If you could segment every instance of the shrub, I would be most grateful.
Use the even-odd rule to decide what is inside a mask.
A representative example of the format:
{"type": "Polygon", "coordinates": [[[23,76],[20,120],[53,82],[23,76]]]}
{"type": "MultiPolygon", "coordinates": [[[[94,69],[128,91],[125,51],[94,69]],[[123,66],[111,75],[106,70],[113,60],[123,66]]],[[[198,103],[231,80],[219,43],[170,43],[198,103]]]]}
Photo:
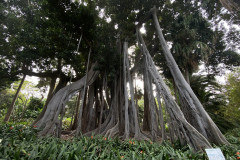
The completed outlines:
{"type": "MultiPolygon", "coordinates": [[[[37,137],[36,132],[37,134],[38,129],[31,127],[27,127],[23,125],[0,125],[0,159],[38,159],[42,160],[49,159],[59,159],[57,160],[66,159],[120,159],[118,160],[125,159],[162,159],[166,160],[175,159],[182,159],[186,160],[190,159],[195,160],[199,159],[203,160],[207,160],[206,154],[201,152],[194,152],[189,146],[180,147],[178,143],[174,144],[175,147],[166,142],[162,144],[158,143],[153,143],[149,141],[137,141],[133,139],[122,141],[118,138],[108,139],[107,137],[97,136],[73,138],[68,140],[60,139],[53,137],[37,137]]],[[[240,151],[237,149],[237,145],[231,145],[227,146],[220,146],[227,160],[228,159],[236,159],[237,155],[235,154],[240,151]]],[[[236,130],[231,132],[238,135],[239,135],[236,130]]],[[[239,141],[236,142],[239,144],[239,141]]]]}

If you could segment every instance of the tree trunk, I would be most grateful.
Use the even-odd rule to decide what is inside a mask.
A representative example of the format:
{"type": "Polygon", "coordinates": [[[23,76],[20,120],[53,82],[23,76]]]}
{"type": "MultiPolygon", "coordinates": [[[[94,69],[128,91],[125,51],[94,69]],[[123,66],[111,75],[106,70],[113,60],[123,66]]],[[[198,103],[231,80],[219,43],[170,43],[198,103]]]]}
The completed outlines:
{"type": "Polygon", "coordinates": [[[123,49],[124,51],[123,50],[124,53],[123,68],[124,85],[124,93],[125,101],[124,99],[125,105],[125,132],[124,134],[126,139],[129,139],[129,133],[130,135],[129,126],[129,121],[128,106],[128,96],[127,85],[126,68],[127,70],[125,58],[127,54],[125,52],[127,52],[128,47],[128,43],[126,42],[124,42],[124,49],[123,49]]]}
{"type": "Polygon", "coordinates": [[[165,83],[164,82],[161,76],[160,76],[148,51],[141,35],[138,29],[137,28],[137,33],[139,44],[139,46],[144,54],[147,60],[148,69],[155,82],[157,89],[162,92],[161,93],[166,105],[166,108],[170,116],[173,121],[176,121],[177,125],[174,126],[179,128],[177,129],[181,132],[183,140],[187,142],[194,150],[202,150],[203,148],[207,148],[211,147],[211,146],[207,139],[201,134],[192,126],[188,123],[179,107],[175,101],[174,100],[169,89],[165,83]]]}
{"type": "MultiPolygon", "coordinates": [[[[155,102],[152,91],[152,78],[149,74],[149,71],[145,71],[147,72],[146,75],[146,84],[147,92],[149,100],[149,107],[150,119],[149,123],[150,121],[150,128],[152,141],[155,141],[157,137],[157,128],[156,115],[154,111],[155,111],[155,102]]],[[[144,63],[146,64],[145,66],[147,69],[148,65],[147,67],[147,62],[144,63]]],[[[146,62],[146,59],[145,60],[146,62]]]]}
{"type": "Polygon", "coordinates": [[[98,124],[99,131],[100,133],[101,123],[102,125],[103,110],[105,102],[104,101],[104,96],[103,91],[107,90],[106,89],[107,82],[106,73],[103,79],[103,82],[102,89],[100,94],[101,96],[100,95],[101,99],[101,105],[100,103],[101,107],[100,112],[99,125],[98,124]]]}
{"type": "Polygon", "coordinates": [[[143,131],[150,131],[150,118],[149,103],[148,88],[148,75],[147,71],[148,73],[146,66],[146,62],[144,61],[145,66],[144,69],[143,80],[144,78],[144,108],[143,123],[143,131]]]}
{"type": "Polygon", "coordinates": [[[158,21],[156,8],[152,8],[153,12],[152,12],[155,28],[159,38],[167,64],[171,72],[174,79],[175,83],[178,88],[180,94],[180,98],[182,102],[184,102],[185,111],[189,111],[188,112],[184,112],[187,117],[189,116],[188,120],[195,128],[211,142],[215,143],[216,144],[228,144],[228,142],[223,135],[216,125],[204,109],[202,105],[194,93],[189,85],[184,78],[169,49],[164,38],[158,21]]]}
{"type": "Polygon", "coordinates": [[[157,98],[159,109],[158,108],[159,115],[158,113],[159,119],[159,121],[161,129],[161,134],[162,136],[161,141],[162,143],[165,139],[166,141],[166,133],[164,120],[163,115],[163,110],[161,102],[160,94],[158,92],[160,91],[157,91],[157,98]]]}
{"type": "MultiPolygon", "coordinates": [[[[89,113],[89,104],[88,106],[90,97],[89,94],[90,90],[90,86],[88,87],[86,87],[86,92],[83,100],[82,101],[83,105],[82,106],[83,110],[82,111],[81,126],[80,132],[81,131],[83,133],[87,132],[86,131],[86,129],[89,113]]],[[[91,98],[93,98],[92,96],[91,98]]]]}
{"type": "Polygon", "coordinates": [[[120,76],[119,81],[119,95],[118,102],[119,106],[118,104],[119,121],[119,135],[121,136],[123,135],[125,130],[124,117],[124,97],[125,99],[124,94],[124,89],[122,76],[120,76]]]}
{"type": "Polygon", "coordinates": [[[86,124],[87,122],[86,130],[87,132],[92,130],[95,129],[96,125],[95,127],[96,123],[95,125],[95,119],[96,117],[94,113],[95,113],[96,106],[95,108],[94,101],[96,100],[95,93],[95,84],[92,84],[89,88],[89,93],[88,95],[89,99],[88,106],[87,104],[89,114],[88,115],[87,120],[86,124]]]}
{"type": "Polygon", "coordinates": [[[38,127],[42,129],[43,130],[38,133],[43,136],[43,135],[52,134],[54,130],[55,126],[55,122],[56,122],[62,108],[65,104],[72,96],[74,94],[80,90],[82,90],[85,84],[86,78],[87,80],[87,85],[89,85],[93,83],[96,80],[99,73],[98,71],[93,71],[95,66],[95,63],[91,68],[89,72],[81,79],[59,90],[53,97],[50,101],[48,105],[47,109],[43,117],[37,124],[38,127]]]}
{"type": "Polygon", "coordinates": [[[149,92],[150,90],[151,102],[150,108],[151,116],[151,123],[152,137],[152,141],[156,141],[158,130],[160,133],[158,126],[156,107],[157,107],[156,104],[155,98],[153,94],[153,90],[152,81],[153,81],[151,76],[149,76],[150,89],[149,92]]]}
{"type": "Polygon", "coordinates": [[[133,83],[132,76],[131,76],[129,68],[130,68],[128,56],[128,52],[127,49],[129,48],[125,48],[126,50],[124,51],[126,64],[127,73],[129,82],[130,89],[131,101],[131,106],[133,114],[134,126],[135,131],[134,129],[135,136],[133,137],[138,138],[140,137],[140,129],[139,125],[137,112],[136,107],[134,101],[134,92],[133,83]]]}
{"type": "Polygon", "coordinates": [[[4,120],[5,123],[9,121],[11,115],[14,109],[14,106],[17,99],[22,86],[25,80],[26,76],[25,74],[24,74],[22,79],[20,83],[16,93],[15,94],[10,106],[9,107],[5,117],[4,120]]]}
{"type": "Polygon", "coordinates": [[[235,11],[236,14],[239,13],[240,8],[240,4],[239,0],[219,0],[220,2],[223,6],[224,7],[229,11],[234,13],[235,11]]]}
{"type": "Polygon", "coordinates": [[[88,76],[88,70],[90,59],[91,52],[91,48],[90,48],[88,56],[88,59],[86,73],[86,78],[84,84],[84,86],[81,98],[82,102],[81,103],[80,110],[78,118],[78,125],[76,131],[76,135],[79,135],[81,130],[82,124],[82,118],[83,108],[84,100],[86,89],[87,82],[88,76]]]}
{"type": "Polygon", "coordinates": [[[168,130],[170,137],[171,144],[172,143],[176,142],[175,141],[173,129],[174,131],[174,129],[172,125],[172,123],[170,115],[169,116],[168,112],[166,112],[166,119],[168,126],[168,130]]]}

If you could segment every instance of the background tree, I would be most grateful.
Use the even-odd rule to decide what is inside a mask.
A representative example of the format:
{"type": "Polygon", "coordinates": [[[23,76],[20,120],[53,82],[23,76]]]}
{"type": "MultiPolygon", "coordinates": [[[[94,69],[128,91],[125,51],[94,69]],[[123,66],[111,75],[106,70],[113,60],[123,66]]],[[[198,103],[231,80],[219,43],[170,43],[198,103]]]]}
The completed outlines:
{"type": "Polygon", "coordinates": [[[234,72],[229,74],[227,79],[227,83],[225,87],[226,91],[227,92],[225,92],[227,96],[229,101],[225,112],[225,117],[231,121],[231,122],[235,124],[239,127],[240,121],[240,110],[239,106],[240,102],[239,98],[240,94],[240,68],[237,68],[234,72]]]}

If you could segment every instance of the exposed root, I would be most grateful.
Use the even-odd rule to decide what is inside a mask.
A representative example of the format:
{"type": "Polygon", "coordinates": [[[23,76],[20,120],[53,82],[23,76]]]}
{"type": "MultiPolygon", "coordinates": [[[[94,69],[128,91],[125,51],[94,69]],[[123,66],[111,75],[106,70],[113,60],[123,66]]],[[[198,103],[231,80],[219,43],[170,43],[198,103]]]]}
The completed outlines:
{"type": "Polygon", "coordinates": [[[134,139],[139,140],[141,140],[150,141],[150,140],[147,136],[140,132],[140,133],[134,135],[134,139]]]}
{"type": "Polygon", "coordinates": [[[119,133],[119,121],[114,127],[110,129],[106,132],[105,137],[111,138],[115,136],[119,133]]]}
{"type": "Polygon", "coordinates": [[[106,120],[105,120],[103,124],[102,123],[100,128],[97,128],[84,134],[84,136],[88,136],[100,134],[105,131],[106,128],[110,122],[111,119],[110,118],[112,117],[108,116],[106,120]]]}

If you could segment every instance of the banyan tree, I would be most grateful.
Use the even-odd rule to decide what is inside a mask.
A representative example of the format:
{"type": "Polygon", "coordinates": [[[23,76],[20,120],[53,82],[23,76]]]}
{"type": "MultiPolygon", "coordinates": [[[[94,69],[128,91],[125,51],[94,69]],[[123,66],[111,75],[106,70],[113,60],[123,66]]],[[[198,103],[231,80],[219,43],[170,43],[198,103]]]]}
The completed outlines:
{"type": "MultiPolygon", "coordinates": [[[[178,65],[173,57],[165,39],[157,16],[159,8],[154,7],[140,17],[138,22],[135,26],[134,35],[137,48],[141,56],[141,62],[136,61],[131,68],[130,57],[128,52],[129,44],[128,46],[129,37],[121,38],[116,35],[116,44],[117,51],[113,53],[119,58],[120,64],[111,80],[109,80],[106,72],[102,72],[98,69],[99,63],[91,61],[91,55],[92,49],[89,45],[89,52],[85,76],[79,80],[71,83],[58,91],[51,99],[48,104],[42,118],[35,123],[40,130],[39,136],[52,135],[60,137],[62,133],[62,122],[65,112],[66,103],[72,96],[78,93],[79,104],[75,110],[73,123],[71,126],[71,134],[76,136],[83,135],[89,136],[94,135],[102,135],[108,137],[119,137],[123,139],[135,138],[141,140],[163,141],[167,140],[174,141],[179,140],[183,146],[188,144],[195,150],[200,150],[211,147],[211,143],[220,144],[228,144],[226,139],[208,114],[191,88],[185,79],[178,65]],[[143,24],[150,21],[154,24],[151,29],[155,32],[158,37],[158,43],[165,58],[168,69],[169,69],[175,85],[179,93],[179,102],[176,101],[177,98],[173,96],[162,75],[158,70],[147,46],[140,30],[143,24]],[[143,78],[144,90],[144,110],[143,127],[140,119],[137,98],[136,86],[134,86],[135,70],[141,70],[140,73],[143,78]],[[167,124],[168,130],[164,129],[167,124]]],[[[159,52],[153,53],[158,54],[159,52]]]]}

